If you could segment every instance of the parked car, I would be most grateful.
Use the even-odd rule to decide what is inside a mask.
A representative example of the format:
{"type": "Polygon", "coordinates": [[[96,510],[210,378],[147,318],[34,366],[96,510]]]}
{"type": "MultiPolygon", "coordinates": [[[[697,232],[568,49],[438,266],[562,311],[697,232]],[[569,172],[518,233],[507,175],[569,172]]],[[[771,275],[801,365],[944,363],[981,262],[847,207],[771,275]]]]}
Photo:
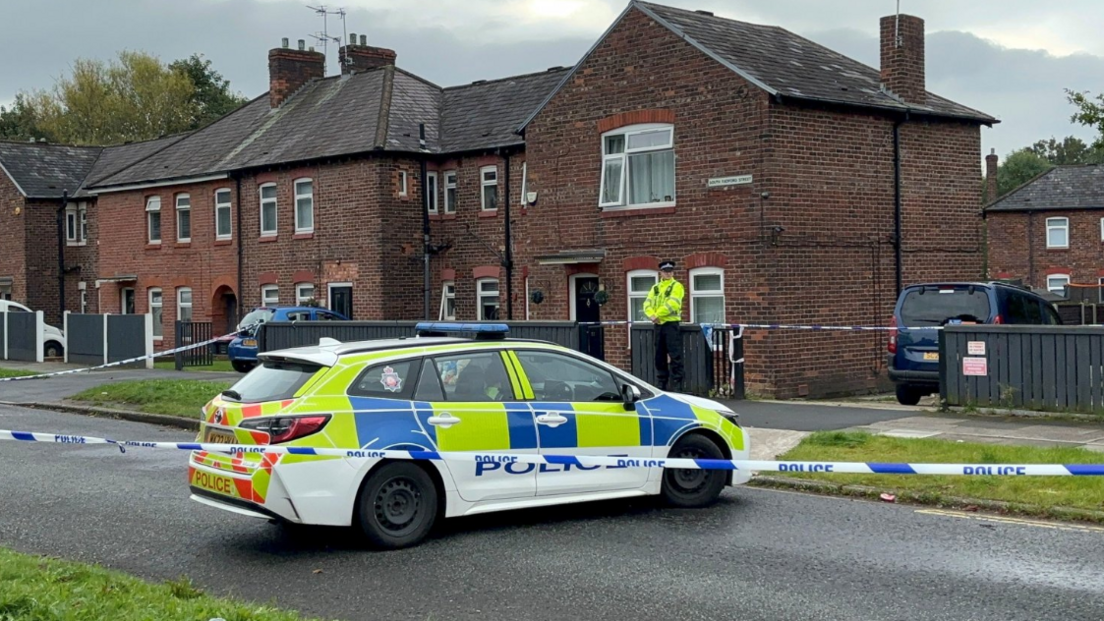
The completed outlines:
{"type": "Polygon", "coordinates": [[[329,309],[301,306],[266,306],[256,308],[244,316],[237,326],[239,331],[248,326],[254,326],[250,331],[233,338],[227,348],[227,355],[234,369],[245,374],[257,365],[258,344],[256,336],[258,324],[276,321],[282,322],[303,321],[348,321],[346,317],[329,309]]]}
{"type": "Polygon", "coordinates": [[[907,287],[902,291],[895,308],[892,325],[900,328],[890,336],[887,359],[888,376],[896,385],[897,400],[903,405],[916,405],[922,397],[939,391],[939,334],[937,330],[914,328],[968,324],[1061,325],[1062,321],[1053,305],[1041,296],[1028,289],[998,282],[984,283],[945,283],[919,284],[907,287]]]}
{"type": "MultiPolygon", "coordinates": [[[[49,358],[59,357],[63,356],[66,346],[66,338],[63,331],[51,325],[45,324],[43,332],[43,337],[44,349],[43,353],[44,357],[49,358]]],[[[17,313],[21,312],[32,313],[31,309],[23,305],[16,302],[5,300],[0,300],[0,312],[4,312],[17,313]]]]}

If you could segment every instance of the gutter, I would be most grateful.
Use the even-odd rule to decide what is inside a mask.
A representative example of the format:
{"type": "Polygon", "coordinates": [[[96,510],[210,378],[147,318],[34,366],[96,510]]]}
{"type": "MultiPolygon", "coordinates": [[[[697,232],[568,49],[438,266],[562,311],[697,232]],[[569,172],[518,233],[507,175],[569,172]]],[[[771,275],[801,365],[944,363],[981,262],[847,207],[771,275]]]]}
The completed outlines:
{"type": "Polygon", "coordinates": [[[188,178],[182,178],[144,183],[140,183],[101,188],[87,189],[89,195],[94,196],[111,193],[154,188],[179,185],[184,184],[194,184],[217,180],[227,179],[230,175],[227,173],[188,178]]]}

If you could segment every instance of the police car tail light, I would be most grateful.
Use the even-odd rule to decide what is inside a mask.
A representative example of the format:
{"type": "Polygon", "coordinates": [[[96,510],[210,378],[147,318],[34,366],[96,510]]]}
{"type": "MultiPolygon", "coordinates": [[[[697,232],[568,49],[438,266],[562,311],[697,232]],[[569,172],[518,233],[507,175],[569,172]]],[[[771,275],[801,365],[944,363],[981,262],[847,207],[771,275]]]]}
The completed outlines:
{"type": "Polygon", "coordinates": [[[269,444],[277,444],[308,436],[321,430],[330,419],[330,415],[320,415],[271,417],[250,419],[242,422],[239,427],[249,430],[267,433],[270,439],[269,444]]]}

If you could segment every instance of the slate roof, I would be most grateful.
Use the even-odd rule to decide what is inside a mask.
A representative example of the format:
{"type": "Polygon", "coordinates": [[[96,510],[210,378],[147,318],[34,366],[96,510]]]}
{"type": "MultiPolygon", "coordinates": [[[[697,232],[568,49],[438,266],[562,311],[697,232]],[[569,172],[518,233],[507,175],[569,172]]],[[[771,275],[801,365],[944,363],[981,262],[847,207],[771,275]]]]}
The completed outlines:
{"type": "MultiPolygon", "coordinates": [[[[94,185],[99,181],[107,177],[146,159],[186,137],[189,134],[180,134],[147,141],[104,147],[84,180],[84,187],[94,185]]],[[[86,190],[82,189],[77,195],[85,194],[86,190]]]]}
{"type": "Polygon", "coordinates": [[[990,204],[984,211],[988,212],[1049,211],[1088,209],[1104,209],[1104,165],[1075,165],[1056,167],[1040,175],[990,204]]]}
{"type": "Polygon", "coordinates": [[[571,70],[567,68],[554,68],[543,72],[490,81],[482,81],[468,85],[446,88],[444,92],[444,115],[442,119],[443,151],[451,152],[472,150],[486,146],[493,147],[523,144],[523,138],[515,132],[520,121],[536,109],[571,70]]]}
{"type": "Polygon", "coordinates": [[[0,164],[27,198],[51,199],[60,198],[67,189],[70,196],[74,196],[94,164],[101,151],[102,147],[87,147],[24,142],[0,142],[0,164]]]}

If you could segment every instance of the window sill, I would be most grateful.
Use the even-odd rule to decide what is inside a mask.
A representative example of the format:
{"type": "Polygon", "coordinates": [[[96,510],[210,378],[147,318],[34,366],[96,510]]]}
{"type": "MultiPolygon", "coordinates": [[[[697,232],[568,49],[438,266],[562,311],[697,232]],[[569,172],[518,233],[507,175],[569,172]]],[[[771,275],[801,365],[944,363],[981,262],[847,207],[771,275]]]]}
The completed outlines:
{"type": "Polygon", "coordinates": [[[676,208],[673,204],[669,206],[657,207],[621,208],[604,208],[600,217],[607,218],[626,217],[650,215],[672,214],[676,212],[676,208]]]}
{"type": "Polygon", "coordinates": [[[449,213],[445,213],[438,216],[438,219],[443,220],[457,220],[457,215],[454,211],[449,213]]]}
{"type": "Polygon", "coordinates": [[[190,240],[188,241],[179,241],[174,244],[175,249],[176,248],[190,248],[191,246],[191,242],[190,240]]]}
{"type": "Polygon", "coordinates": [[[310,232],[300,232],[293,235],[293,240],[314,239],[314,232],[312,231],[310,232]]]}
{"type": "Polygon", "coordinates": [[[481,210],[479,214],[479,218],[489,218],[498,216],[498,209],[494,210],[481,210]]]}
{"type": "Polygon", "coordinates": [[[160,242],[150,242],[148,243],[147,243],[145,248],[148,250],[160,250],[162,246],[160,242]]]}
{"type": "Polygon", "coordinates": [[[271,236],[263,236],[258,239],[258,243],[269,243],[278,241],[278,236],[273,235],[271,236]]]}
{"type": "Polygon", "coordinates": [[[213,246],[229,246],[233,244],[233,239],[216,239],[213,246]]]}
{"type": "Polygon", "coordinates": [[[1069,247],[1060,247],[1054,248],[1048,247],[1047,246],[1046,251],[1051,252],[1067,252],[1070,250],[1069,247]]]}
{"type": "Polygon", "coordinates": [[[155,336],[151,338],[153,339],[152,340],[156,342],[162,342],[164,339],[163,335],[162,337],[155,336]]]}

